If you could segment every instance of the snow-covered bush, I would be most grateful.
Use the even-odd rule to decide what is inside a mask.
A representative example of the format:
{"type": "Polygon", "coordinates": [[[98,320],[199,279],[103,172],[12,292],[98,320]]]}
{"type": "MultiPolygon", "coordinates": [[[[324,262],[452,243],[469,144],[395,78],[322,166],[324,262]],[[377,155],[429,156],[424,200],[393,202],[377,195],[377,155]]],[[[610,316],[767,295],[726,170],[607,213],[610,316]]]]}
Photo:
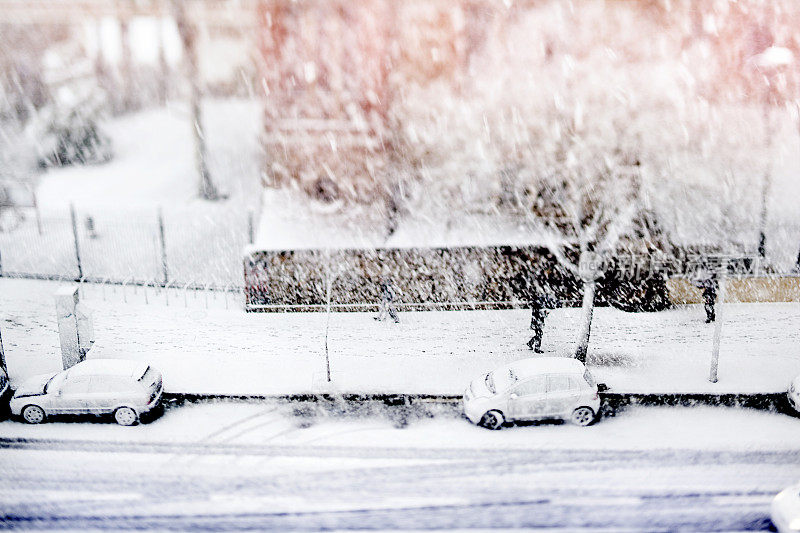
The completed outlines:
{"type": "Polygon", "coordinates": [[[78,93],[71,91],[61,91],[54,101],[40,110],[31,127],[38,142],[39,160],[40,166],[65,166],[77,164],[95,164],[109,161],[113,155],[110,138],[102,130],[98,124],[105,111],[105,99],[98,91],[85,91],[78,93]]]}

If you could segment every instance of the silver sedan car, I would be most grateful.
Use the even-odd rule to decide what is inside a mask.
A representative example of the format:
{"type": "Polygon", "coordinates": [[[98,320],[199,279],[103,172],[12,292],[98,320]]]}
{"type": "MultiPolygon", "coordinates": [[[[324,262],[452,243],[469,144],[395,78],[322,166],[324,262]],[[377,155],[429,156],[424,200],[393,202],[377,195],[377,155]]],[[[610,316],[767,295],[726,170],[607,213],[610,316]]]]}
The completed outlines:
{"type": "Polygon", "coordinates": [[[97,415],[112,414],[118,424],[128,426],[137,423],[141,415],[153,409],[159,404],[163,390],[161,373],[144,363],[135,361],[94,359],[81,362],[65,371],[35,376],[24,382],[16,391],[10,402],[12,416],[21,416],[26,423],[35,424],[43,422],[48,415],[91,414],[97,415]]]}

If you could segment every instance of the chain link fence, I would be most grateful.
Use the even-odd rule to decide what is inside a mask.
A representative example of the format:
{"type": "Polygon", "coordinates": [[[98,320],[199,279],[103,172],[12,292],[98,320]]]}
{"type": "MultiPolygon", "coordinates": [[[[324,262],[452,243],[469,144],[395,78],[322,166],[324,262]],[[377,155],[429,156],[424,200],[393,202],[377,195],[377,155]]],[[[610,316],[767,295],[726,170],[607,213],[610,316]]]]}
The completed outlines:
{"type": "Polygon", "coordinates": [[[13,224],[5,226],[0,233],[0,276],[66,280],[180,289],[243,292],[243,250],[253,237],[254,213],[246,209],[236,210],[221,206],[209,206],[201,210],[191,208],[164,210],[123,210],[115,211],[72,209],[51,209],[41,212],[31,209],[20,210],[13,224]]]}

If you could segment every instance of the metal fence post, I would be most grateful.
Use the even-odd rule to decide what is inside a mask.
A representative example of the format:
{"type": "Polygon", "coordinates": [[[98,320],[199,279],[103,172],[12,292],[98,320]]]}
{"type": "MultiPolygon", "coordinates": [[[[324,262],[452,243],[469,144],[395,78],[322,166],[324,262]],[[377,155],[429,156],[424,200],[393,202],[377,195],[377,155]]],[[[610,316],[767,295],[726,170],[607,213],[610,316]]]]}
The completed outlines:
{"type": "Polygon", "coordinates": [[[80,281],[83,277],[83,273],[81,259],[79,244],[79,240],[77,226],[75,209],[74,204],[70,204],[70,211],[72,228],[73,232],[75,252],[76,259],[77,263],[78,273],[78,277],[75,281],[80,281]]]}
{"type": "Polygon", "coordinates": [[[251,208],[248,212],[248,220],[247,218],[248,226],[248,244],[254,244],[254,216],[253,211],[251,208]]]}
{"type": "Polygon", "coordinates": [[[37,226],[38,232],[40,236],[43,234],[40,209],[39,209],[37,196],[35,187],[32,190],[32,199],[35,215],[37,226]]]}
{"type": "Polygon", "coordinates": [[[162,209],[159,207],[158,214],[159,236],[163,277],[163,282],[165,285],[169,282],[168,275],[168,269],[165,240],[165,227],[162,209]]]}

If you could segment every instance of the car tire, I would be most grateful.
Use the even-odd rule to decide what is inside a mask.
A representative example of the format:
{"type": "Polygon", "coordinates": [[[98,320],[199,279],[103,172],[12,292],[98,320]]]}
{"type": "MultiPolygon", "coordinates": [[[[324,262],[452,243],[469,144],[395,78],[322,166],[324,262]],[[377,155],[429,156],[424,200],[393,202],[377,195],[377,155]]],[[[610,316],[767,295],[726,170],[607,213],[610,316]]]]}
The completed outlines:
{"type": "Polygon", "coordinates": [[[31,424],[39,424],[45,421],[45,414],[44,410],[40,407],[36,405],[29,405],[24,407],[21,413],[23,419],[26,423],[31,424]]]}
{"type": "Polygon", "coordinates": [[[135,410],[129,407],[119,407],[114,412],[114,418],[117,423],[122,426],[130,426],[135,425],[138,421],[138,416],[135,410]]]}
{"type": "Polygon", "coordinates": [[[498,430],[504,425],[505,419],[503,415],[500,411],[496,410],[490,410],[485,413],[481,419],[478,425],[488,429],[494,430],[498,430]]]}
{"type": "Polygon", "coordinates": [[[584,427],[591,425],[595,420],[595,412],[589,407],[582,406],[575,409],[572,413],[570,417],[570,421],[574,424],[579,426],[584,427]]]}

